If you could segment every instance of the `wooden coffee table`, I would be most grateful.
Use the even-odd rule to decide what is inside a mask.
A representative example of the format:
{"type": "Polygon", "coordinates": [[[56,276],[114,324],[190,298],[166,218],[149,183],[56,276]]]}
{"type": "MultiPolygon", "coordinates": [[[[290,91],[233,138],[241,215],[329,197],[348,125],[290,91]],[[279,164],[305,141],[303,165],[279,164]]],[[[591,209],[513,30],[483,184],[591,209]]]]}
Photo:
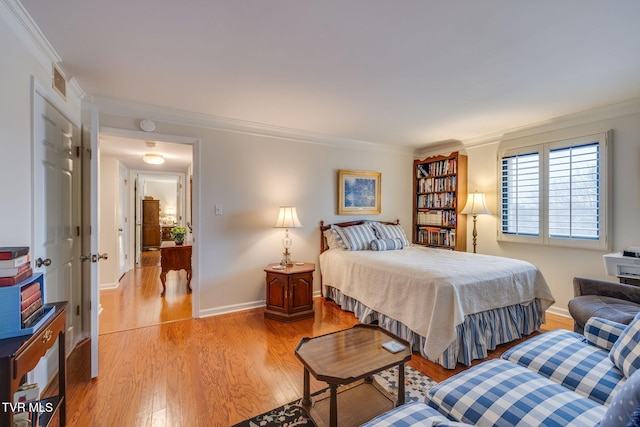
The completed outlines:
{"type": "MultiPolygon", "coordinates": [[[[404,364],[411,359],[411,350],[407,342],[377,326],[360,324],[348,329],[312,338],[302,338],[295,349],[295,354],[304,366],[304,393],[302,404],[311,408],[310,387],[310,374],[320,381],[326,382],[329,386],[329,426],[334,427],[338,425],[337,403],[339,386],[350,384],[360,380],[371,383],[373,374],[398,365],[398,393],[396,407],[404,404],[405,393],[404,380],[404,364]],[[392,340],[404,345],[404,349],[396,353],[391,352],[382,347],[382,343],[392,340]]],[[[372,406],[373,399],[362,403],[366,406],[372,406]]],[[[362,401],[365,397],[357,397],[362,401]]]]}

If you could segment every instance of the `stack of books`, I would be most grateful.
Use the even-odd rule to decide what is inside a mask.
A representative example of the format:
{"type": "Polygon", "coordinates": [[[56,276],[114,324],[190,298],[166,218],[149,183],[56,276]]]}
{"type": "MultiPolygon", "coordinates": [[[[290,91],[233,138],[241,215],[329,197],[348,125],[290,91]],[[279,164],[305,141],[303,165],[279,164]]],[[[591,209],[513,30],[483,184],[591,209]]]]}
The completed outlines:
{"type": "Polygon", "coordinates": [[[40,396],[38,384],[34,383],[35,384],[27,384],[20,386],[14,394],[14,403],[13,407],[14,415],[14,426],[38,426],[39,410],[39,402],[40,396]]]}
{"type": "Polygon", "coordinates": [[[33,272],[31,267],[30,260],[29,247],[0,247],[0,286],[9,286],[14,285],[31,276],[33,272]]]}
{"type": "Polygon", "coordinates": [[[43,296],[41,291],[39,282],[34,282],[24,287],[23,286],[20,292],[20,300],[21,324],[22,328],[28,328],[38,321],[44,313],[44,305],[43,296]]]}

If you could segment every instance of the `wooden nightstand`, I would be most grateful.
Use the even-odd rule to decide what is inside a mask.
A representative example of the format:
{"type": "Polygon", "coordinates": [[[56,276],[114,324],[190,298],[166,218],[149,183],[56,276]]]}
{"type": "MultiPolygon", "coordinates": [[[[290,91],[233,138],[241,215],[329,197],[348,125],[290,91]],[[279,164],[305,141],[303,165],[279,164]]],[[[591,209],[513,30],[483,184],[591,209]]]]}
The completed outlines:
{"type": "Polygon", "coordinates": [[[304,264],[290,266],[281,270],[272,268],[281,266],[278,264],[270,264],[264,270],[266,273],[266,305],[264,316],[268,318],[288,322],[313,317],[314,313],[313,292],[313,273],[315,269],[315,264],[311,263],[302,263],[304,264]]]}

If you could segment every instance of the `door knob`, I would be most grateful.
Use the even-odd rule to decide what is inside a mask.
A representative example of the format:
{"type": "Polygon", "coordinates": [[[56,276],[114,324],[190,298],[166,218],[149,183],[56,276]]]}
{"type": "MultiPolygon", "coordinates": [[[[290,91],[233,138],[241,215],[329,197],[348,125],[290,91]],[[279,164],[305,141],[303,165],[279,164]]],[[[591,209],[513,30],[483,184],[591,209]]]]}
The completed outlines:
{"type": "Polygon", "coordinates": [[[43,260],[42,258],[38,258],[36,261],[36,267],[40,267],[44,265],[46,267],[50,266],[52,262],[51,259],[48,258],[43,260]]]}
{"type": "Polygon", "coordinates": [[[100,259],[107,260],[108,258],[108,254],[106,253],[102,253],[104,254],[98,254],[97,260],[98,259],[99,261],[100,259]]]}

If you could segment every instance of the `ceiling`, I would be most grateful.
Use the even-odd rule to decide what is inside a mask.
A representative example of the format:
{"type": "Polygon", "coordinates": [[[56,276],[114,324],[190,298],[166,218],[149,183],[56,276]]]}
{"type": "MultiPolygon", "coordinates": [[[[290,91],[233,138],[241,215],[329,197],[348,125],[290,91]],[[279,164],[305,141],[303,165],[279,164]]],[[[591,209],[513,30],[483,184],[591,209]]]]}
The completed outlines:
{"type": "Polygon", "coordinates": [[[100,137],[100,156],[104,155],[114,157],[120,160],[124,165],[133,170],[155,172],[186,172],[192,164],[192,145],[186,144],[171,143],[159,141],[148,141],[102,134],[100,137]],[[165,159],[165,163],[161,165],[151,165],[143,162],[143,156],[148,153],[159,154],[165,159]]]}
{"type": "Polygon", "coordinates": [[[136,0],[132,1],[68,0],[62,1],[20,0],[62,59],[61,67],[68,77],[74,77],[87,94],[249,122],[362,141],[418,148],[437,141],[470,139],[640,97],[640,0],[561,0],[516,1],[508,0],[268,0],[136,0]]]}

